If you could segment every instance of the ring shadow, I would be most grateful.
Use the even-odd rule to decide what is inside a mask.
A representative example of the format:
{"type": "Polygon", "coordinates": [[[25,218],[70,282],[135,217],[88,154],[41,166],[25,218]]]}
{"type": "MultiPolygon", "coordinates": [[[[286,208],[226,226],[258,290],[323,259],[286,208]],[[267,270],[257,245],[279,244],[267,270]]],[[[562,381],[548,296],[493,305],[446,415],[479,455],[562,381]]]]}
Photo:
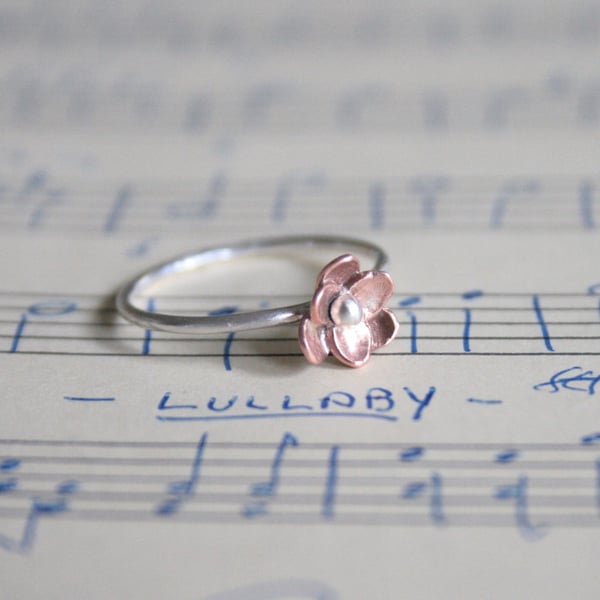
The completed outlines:
{"type": "MultiPolygon", "coordinates": [[[[93,324],[100,326],[107,332],[106,337],[97,337],[97,341],[110,355],[153,358],[167,361],[198,360],[204,358],[209,360],[211,365],[216,366],[215,360],[219,360],[219,355],[215,354],[206,355],[193,353],[186,355],[153,354],[149,343],[146,350],[144,335],[132,335],[123,339],[118,330],[131,328],[131,331],[146,331],[136,325],[130,324],[118,313],[115,302],[118,290],[101,297],[99,304],[92,314],[93,324]]],[[[283,343],[290,345],[290,349],[280,353],[264,353],[265,340],[258,337],[243,338],[250,351],[237,356],[235,351],[228,354],[230,368],[226,367],[225,350],[227,343],[227,333],[225,332],[222,339],[223,352],[220,356],[220,364],[224,370],[262,376],[270,378],[278,378],[296,375],[315,367],[306,361],[297,343],[295,345],[289,337],[282,339],[283,343]],[[245,357],[255,357],[259,360],[246,361],[245,357]]],[[[330,356],[325,362],[317,367],[321,369],[332,370],[345,369],[330,356]]],[[[198,340],[202,341],[202,336],[198,336],[198,340]]],[[[235,344],[235,336],[231,343],[235,344]]],[[[160,337],[154,341],[160,342],[160,337]]]]}

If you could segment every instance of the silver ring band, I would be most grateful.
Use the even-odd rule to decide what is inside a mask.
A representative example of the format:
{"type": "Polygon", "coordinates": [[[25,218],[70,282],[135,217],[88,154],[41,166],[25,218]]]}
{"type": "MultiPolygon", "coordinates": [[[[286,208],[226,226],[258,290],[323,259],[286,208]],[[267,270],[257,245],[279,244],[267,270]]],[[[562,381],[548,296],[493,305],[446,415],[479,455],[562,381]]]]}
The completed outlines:
{"type": "Polygon", "coordinates": [[[384,251],[376,245],[366,241],[343,237],[325,236],[290,236],[278,238],[265,238],[242,242],[223,247],[213,247],[182,255],[148,270],[141,274],[120,290],[116,298],[116,307],[120,314],[129,321],[144,328],[178,333],[206,334],[257,329],[298,322],[310,312],[310,301],[288,306],[249,312],[212,316],[188,316],[146,311],[133,305],[132,299],[135,295],[142,294],[149,286],[175,274],[184,274],[211,264],[226,262],[250,255],[259,255],[276,251],[282,248],[293,248],[306,249],[322,247],[358,251],[372,258],[374,271],[381,269],[388,260],[384,251]]]}

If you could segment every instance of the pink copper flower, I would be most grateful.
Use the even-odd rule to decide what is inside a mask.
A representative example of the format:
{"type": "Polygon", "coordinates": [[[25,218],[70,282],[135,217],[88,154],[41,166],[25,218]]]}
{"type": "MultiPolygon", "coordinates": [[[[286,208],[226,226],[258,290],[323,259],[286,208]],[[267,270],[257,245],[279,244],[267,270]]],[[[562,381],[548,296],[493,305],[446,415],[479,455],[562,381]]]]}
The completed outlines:
{"type": "Polygon", "coordinates": [[[303,317],[299,329],[299,340],[301,349],[309,362],[317,365],[324,360],[330,352],[343,363],[352,367],[360,367],[367,362],[372,351],[389,343],[395,336],[399,325],[395,315],[385,305],[393,293],[393,281],[387,273],[379,271],[360,271],[359,261],[348,253],[335,259],[324,267],[317,278],[317,285],[310,307],[310,315],[303,317]]]}

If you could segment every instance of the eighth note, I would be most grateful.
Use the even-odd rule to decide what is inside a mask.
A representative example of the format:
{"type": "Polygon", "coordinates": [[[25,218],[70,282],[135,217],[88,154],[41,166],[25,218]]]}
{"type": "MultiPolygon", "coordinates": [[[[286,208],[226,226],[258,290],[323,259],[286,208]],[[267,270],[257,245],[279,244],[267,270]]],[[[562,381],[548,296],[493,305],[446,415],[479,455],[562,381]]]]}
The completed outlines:
{"type": "Polygon", "coordinates": [[[193,496],[200,478],[200,472],[203,458],[203,454],[207,439],[207,433],[203,433],[197,445],[189,479],[182,481],[173,482],[168,487],[168,491],[171,496],[156,508],[156,513],[160,515],[171,515],[177,512],[185,500],[193,496]]]}
{"type": "MultiPolygon", "coordinates": [[[[275,495],[279,486],[280,470],[287,447],[297,447],[299,443],[295,436],[286,432],[283,436],[276,451],[271,468],[271,475],[268,481],[255,483],[251,488],[250,494],[254,497],[271,497],[275,495]]],[[[258,514],[264,514],[266,511],[266,502],[260,500],[251,503],[243,508],[243,514],[246,516],[254,516],[258,514]]]]}

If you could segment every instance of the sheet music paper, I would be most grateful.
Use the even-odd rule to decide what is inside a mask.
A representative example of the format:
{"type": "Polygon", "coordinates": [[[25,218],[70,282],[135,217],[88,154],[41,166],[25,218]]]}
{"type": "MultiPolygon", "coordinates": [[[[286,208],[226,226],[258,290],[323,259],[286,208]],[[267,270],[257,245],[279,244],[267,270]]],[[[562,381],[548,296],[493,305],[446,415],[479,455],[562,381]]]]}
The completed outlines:
{"type": "MultiPolygon", "coordinates": [[[[600,6],[597,2],[363,3],[161,3],[139,0],[113,5],[75,0],[60,3],[4,2],[0,7],[0,368],[4,409],[0,423],[0,567],[3,595],[32,598],[199,598],[203,600],[593,597],[597,591],[600,512],[600,410],[598,406],[600,301],[598,175],[600,112],[600,6]],[[397,338],[357,371],[333,363],[310,367],[298,349],[296,327],[197,338],[147,331],[128,324],[114,312],[113,294],[136,273],[177,253],[252,237],[301,233],[340,234],[373,240],[387,250],[396,288],[391,304],[401,324],[397,338]]],[[[235,263],[157,290],[143,300],[150,311],[225,313],[300,302],[309,297],[316,273],[328,257],[285,253],[280,257],[235,263]]]]}

